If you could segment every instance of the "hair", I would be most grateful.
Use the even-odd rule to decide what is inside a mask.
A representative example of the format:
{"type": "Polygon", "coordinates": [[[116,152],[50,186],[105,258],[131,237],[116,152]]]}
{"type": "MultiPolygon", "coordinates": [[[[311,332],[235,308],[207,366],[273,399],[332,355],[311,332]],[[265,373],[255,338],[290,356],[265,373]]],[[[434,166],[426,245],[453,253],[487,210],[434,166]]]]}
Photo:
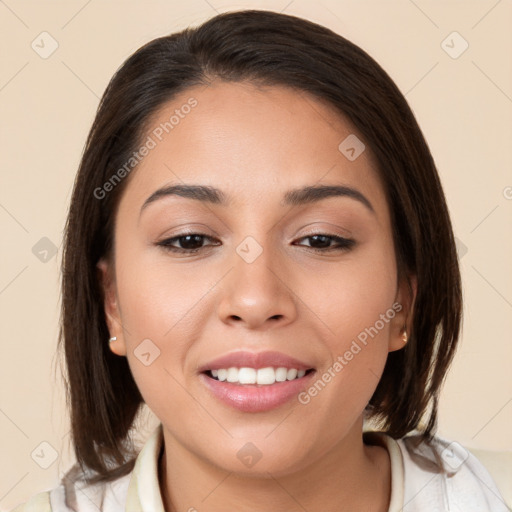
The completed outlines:
{"type": "Polygon", "coordinates": [[[213,80],[288,87],[311,95],[350,120],[375,158],[390,210],[398,276],[408,281],[411,274],[417,278],[417,291],[408,342],[403,349],[389,353],[383,374],[368,405],[367,415],[378,420],[387,434],[397,439],[416,429],[423,440],[430,442],[437,425],[438,395],[458,342],[462,311],[462,298],[460,272],[450,217],[436,167],[424,137],[403,95],[382,67],[358,46],[327,28],[298,17],[261,10],[246,10],[220,14],[195,27],[150,41],[128,57],[110,81],[102,97],[84,149],[75,182],[66,225],[62,263],[62,302],[59,344],[63,344],[67,370],[66,383],[73,447],[79,465],[90,472],[89,483],[108,482],[132,471],[136,454],[128,449],[129,433],[144,402],[131,373],[126,358],[113,355],[108,346],[109,333],[104,312],[103,291],[96,266],[100,258],[112,258],[115,214],[120,199],[131,175],[124,179],[100,200],[95,193],[127,162],[143,140],[148,123],[162,106],[190,87],[210,84],[213,80]]]}

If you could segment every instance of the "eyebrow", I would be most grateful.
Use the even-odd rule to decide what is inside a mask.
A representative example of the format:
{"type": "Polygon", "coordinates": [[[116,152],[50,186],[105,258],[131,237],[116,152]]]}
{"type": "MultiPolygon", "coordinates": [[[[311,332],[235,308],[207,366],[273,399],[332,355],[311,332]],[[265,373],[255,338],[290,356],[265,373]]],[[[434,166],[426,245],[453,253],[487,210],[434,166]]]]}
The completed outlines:
{"type": "MultiPolygon", "coordinates": [[[[331,197],[347,197],[358,201],[364,205],[370,211],[375,214],[375,211],[370,201],[359,191],[351,187],[340,185],[313,185],[290,190],[285,193],[281,202],[281,206],[298,206],[313,203],[331,197]]],[[[231,203],[230,198],[221,190],[212,186],[198,185],[170,185],[159,189],[154,192],[149,196],[141,207],[140,216],[145,208],[150,204],[162,198],[175,195],[196,200],[207,203],[226,206],[231,203]]]]}

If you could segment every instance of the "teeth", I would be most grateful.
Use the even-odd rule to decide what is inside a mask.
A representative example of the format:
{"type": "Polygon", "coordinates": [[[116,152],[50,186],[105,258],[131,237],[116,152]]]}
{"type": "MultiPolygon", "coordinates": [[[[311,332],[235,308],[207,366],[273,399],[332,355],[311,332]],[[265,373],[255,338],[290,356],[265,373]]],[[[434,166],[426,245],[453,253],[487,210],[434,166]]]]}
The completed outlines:
{"type": "Polygon", "coordinates": [[[231,383],[238,382],[238,377],[239,371],[237,368],[233,367],[227,370],[227,376],[226,380],[231,383]]]}
{"type": "Polygon", "coordinates": [[[276,371],[271,366],[267,368],[262,368],[257,370],[257,384],[270,385],[275,383],[276,379],[276,371]]]}
{"type": "Polygon", "coordinates": [[[257,371],[255,369],[251,368],[241,368],[238,372],[238,382],[241,384],[253,384],[257,383],[258,377],[257,371]]]}
{"type": "Polygon", "coordinates": [[[292,380],[296,378],[298,373],[298,370],[294,369],[289,369],[287,372],[287,377],[286,375],[287,380],[292,380]]]}
{"type": "Polygon", "coordinates": [[[298,370],[293,368],[289,369],[284,367],[275,368],[271,367],[257,369],[248,367],[237,368],[233,367],[225,369],[211,370],[210,372],[212,377],[220,381],[226,381],[232,383],[247,384],[270,385],[276,382],[281,382],[293,380],[304,377],[306,370],[298,370]]]}
{"type": "Polygon", "coordinates": [[[282,382],[286,381],[287,375],[287,371],[289,371],[285,368],[280,367],[275,370],[275,381],[278,382],[282,382]]]}

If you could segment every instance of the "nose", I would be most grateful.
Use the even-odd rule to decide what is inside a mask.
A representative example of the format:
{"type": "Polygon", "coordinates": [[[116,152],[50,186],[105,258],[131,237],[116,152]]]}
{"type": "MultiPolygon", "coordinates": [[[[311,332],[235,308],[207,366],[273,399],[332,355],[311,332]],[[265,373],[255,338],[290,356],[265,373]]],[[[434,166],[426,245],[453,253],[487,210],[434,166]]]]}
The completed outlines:
{"type": "Polygon", "coordinates": [[[283,262],[275,252],[264,247],[262,251],[252,262],[242,251],[233,253],[232,267],[221,284],[221,298],[218,308],[219,317],[225,324],[244,324],[247,328],[264,330],[285,325],[294,321],[297,315],[297,298],[293,292],[293,284],[290,270],[285,272],[283,262]]]}

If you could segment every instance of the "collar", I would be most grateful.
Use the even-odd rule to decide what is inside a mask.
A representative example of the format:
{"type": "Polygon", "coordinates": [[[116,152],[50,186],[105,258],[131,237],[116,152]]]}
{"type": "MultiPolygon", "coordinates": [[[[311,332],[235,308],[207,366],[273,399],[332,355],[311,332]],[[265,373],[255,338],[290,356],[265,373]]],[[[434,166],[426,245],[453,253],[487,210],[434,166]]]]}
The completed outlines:
{"type": "MultiPolygon", "coordinates": [[[[161,422],[156,428],[145,444],[137,457],[128,487],[125,508],[125,512],[165,512],[159,485],[158,468],[158,460],[163,447],[163,426],[161,422]]],[[[377,444],[387,449],[390,458],[391,474],[391,494],[388,512],[397,512],[402,510],[404,499],[404,466],[400,447],[396,440],[383,433],[366,431],[363,435],[366,443],[371,444],[377,444]]]]}
{"type": "Polygon", "coordinates": [[[163,425],[160,423],[145,444],[137,457],[132,473],[128,488],[125,509],[126,512],[165,512],[160,491],[158,473],[158,459],[163,446],[163,425]]]}
{"type": "Polygon", "coordinates": [[[365,431],[363,434],[364,443],[372,445],[379,445],[385,448],[389,454],[391,474],[391,494],[388,512],[402,512],[404,504],[404,463],[401,448],[397,441],[390,436],[382,432],[370,431],[365,431]]]}

